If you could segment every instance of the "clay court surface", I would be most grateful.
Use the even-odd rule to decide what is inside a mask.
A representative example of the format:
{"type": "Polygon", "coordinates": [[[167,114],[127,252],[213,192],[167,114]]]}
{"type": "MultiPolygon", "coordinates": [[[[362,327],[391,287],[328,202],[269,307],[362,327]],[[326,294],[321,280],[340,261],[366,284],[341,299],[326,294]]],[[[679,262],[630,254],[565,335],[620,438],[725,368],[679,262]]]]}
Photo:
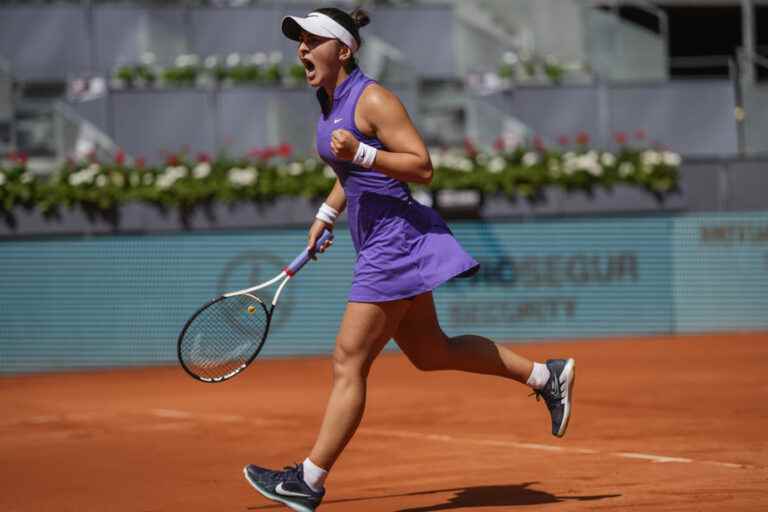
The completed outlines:
{"type": "MultiPolygon", "coordinates": [[[[552,355],[571,355],[577,360],[574,414],[565,439],[551,437],[546,407],[529,396],[526,387],[502,379],[451,372],[419,373],[400,354],[386,353],[374,365],[369,386],[368,407],[361,429],[332,473],[322,511],[420,512],[451,510],[591,511],[596,510],[711,511],[768,510],[768,333],[738,334],[516,345],[518,352],[540,360],[552,355]]],[[[0,397],[5,415],[0,420],[0,511],[15,511],[239,511],[284,510],[259,496],[242,477],[242,467],[249,462],[278,467],[304,459],[313,442],[332,378],[328,358],[258,361],[234,381],[213,385],[195,382],[178,368],[51,374],[0,378],[0,397]]]]}

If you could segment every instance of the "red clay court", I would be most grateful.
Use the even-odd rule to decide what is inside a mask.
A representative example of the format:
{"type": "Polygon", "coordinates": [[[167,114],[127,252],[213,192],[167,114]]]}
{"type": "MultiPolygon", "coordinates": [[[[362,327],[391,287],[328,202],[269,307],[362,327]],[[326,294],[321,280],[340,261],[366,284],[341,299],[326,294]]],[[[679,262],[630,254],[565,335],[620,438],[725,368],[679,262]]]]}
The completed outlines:
{"type": "MultiPolygon", "coordinates": [[[[328,480],[329,494],[319,510],[387,512],[548,510],[553,511],[635,510],[644,511],[760,511],[768,507],[768,410],[765,372],[768,359],[768,333],[724,334],[514,345],[522,354],[535,359],[567,355],[578,359],[574,414],[565,439],[551,437],[547,409],[528,395],[528,388],[501,379],[451,372],[421,374],[400,354],[386,353],[375,363],[370,380],[367,412],[360,429],[328,480]]],[[[4,512],[95,511],[167,512],[284,510],[258,495],[241,476],[247,462],[276,467],[302,460],[313,444],[332,379],[328,357],[256,361],[244,374],[227,383],[210,385],[191,380],[179,367],[5,377],[0,379],[0,393],[6,414],[0,421],[0,450],[3,462],[0,507],[4,512]]]]}

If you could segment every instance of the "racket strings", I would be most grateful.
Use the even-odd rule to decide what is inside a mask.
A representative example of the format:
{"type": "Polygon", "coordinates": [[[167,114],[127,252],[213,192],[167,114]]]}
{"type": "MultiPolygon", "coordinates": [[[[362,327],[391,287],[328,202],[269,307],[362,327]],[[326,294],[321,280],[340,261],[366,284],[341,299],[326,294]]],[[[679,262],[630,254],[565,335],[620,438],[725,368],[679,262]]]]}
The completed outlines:
{"type": "Polygon", "coordinates": [[[211,304],[200,312],[187,327],[180,345],[180,354],[183,361],[190,371],[203,378],[214,379],[223,377],[245,365],[261,344],[268,326],[268,316],[263,303],[253,296],[240,295],[221,299],[211,304]]]}

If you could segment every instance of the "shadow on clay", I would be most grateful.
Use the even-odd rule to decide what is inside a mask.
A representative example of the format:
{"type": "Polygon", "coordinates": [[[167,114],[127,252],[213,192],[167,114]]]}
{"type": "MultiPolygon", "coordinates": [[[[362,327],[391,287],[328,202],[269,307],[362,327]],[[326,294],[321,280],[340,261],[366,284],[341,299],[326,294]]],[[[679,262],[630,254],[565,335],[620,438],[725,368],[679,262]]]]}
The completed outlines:
{"type": "MultiPolygon", "coordinates": [[[[446,501],[433,505],[399,509],[395,512],[431,512],[476,507],[520,506],[538,504],[557,503],[569,501],[592,501],[620,497],[622,494],[612,494],[573,496],[557,496],[547,492],[529,488],[539,482],[526,482],[521,484],[505,485],[493,485],[423,491],[407,493],[336,499],[324,501],[324,505],[367,501],[403,497],[450,493],[456,493],[446,501]]],[[[248,510],[259,510],[285,507],[278,504],[248,507],[248,510]]]]}

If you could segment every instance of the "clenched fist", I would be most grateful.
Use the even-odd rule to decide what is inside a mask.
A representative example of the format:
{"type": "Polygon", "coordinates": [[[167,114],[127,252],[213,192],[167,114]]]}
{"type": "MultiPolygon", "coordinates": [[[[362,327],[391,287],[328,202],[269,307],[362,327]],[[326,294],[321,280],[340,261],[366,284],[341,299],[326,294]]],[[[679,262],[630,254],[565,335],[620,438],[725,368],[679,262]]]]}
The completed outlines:
{"type": "Polygon", "coordinates": [[[342,160],[352,161],[354,158],[360,143],[350,131],[342,129],[337,129],[332,132],[331,143],[331,150],[335,157],[342,160]]]}

